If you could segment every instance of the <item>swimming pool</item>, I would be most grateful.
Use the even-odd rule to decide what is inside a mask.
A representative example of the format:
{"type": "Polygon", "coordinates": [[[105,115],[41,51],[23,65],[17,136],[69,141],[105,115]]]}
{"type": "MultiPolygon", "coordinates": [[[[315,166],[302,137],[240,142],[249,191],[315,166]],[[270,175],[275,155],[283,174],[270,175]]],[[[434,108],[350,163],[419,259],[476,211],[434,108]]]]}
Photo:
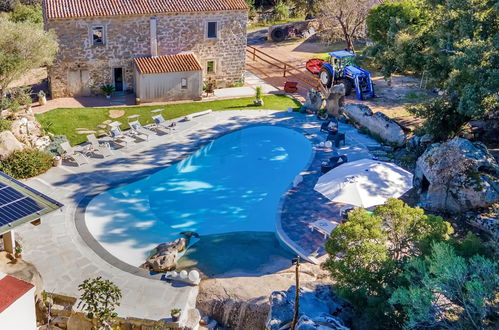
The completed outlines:
{"type": "Polygon", "coordinates": [[[98,195],[88,203],[85,213],[85,220],[88,230],[105,249],[116,257],[132,265],[138,266],[144,262],[150,250],[160,243],[171,241],[181,236],[179,232],[194,231],[202,236],[238,232],[274,232],[277,208],[281,197],[298,173],[304,169],[312,155],[311,142],[301,134],[291,129],[275,126],[257,126],[239,130],[222,136],[176,164],[158,171],[144,179],[112,189],[98,195]]]}

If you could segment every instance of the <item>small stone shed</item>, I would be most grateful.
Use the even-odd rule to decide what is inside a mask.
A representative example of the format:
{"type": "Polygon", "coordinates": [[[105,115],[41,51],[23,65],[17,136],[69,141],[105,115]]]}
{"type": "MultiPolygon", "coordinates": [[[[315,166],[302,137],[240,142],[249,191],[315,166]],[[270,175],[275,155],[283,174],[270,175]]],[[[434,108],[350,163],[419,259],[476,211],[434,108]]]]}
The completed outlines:
{"type": "Polygon", "coordinates": [[[202,88],[202,70],[201,66],[193,54],[178,54],[176,55],[169,55],[149,57],[139,57],[134,59],[134,64],[136,87],[136,96],[143,102],[152,102],[178,100],[189,100],[201,98],[202,88]]]}

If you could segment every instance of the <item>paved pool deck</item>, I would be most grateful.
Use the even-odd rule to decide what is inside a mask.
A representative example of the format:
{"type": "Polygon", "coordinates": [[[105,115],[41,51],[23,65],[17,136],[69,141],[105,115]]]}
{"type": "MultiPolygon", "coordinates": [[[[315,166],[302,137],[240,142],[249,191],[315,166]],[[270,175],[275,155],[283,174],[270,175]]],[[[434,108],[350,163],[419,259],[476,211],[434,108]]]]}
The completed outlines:
{"type": "MultiPolygon", "coordinates": [[[[63,209],[43,218],[40,226],[24,226],[18,231],[22,238],[24,259],[34,264],[43,276],[46,291],[79,297],[78,286],[85,279],[98,276],[111,280],[122,289],[123,299],[118,311],[120,316],[130,316],[155,320],[167,317],[171,308],[194,308],[198,288],[162,281],[161,277],[125,264],[105,252],[96,241],[86,233],[81,214],[86,202],[91,196],[121,184],[137,180],[179,160],[216,137],[246,126],[261,124],[279,125],[299,130],[315,144],[325,140],[326,134],[319,132],[320,122],[312,115],[269,110],[233,110],[214,112],[187,122],[180,122],[175,133],[161,136],[155,136],[148,141],[114,151],[114,155],[105,159],[91,158],[91,162],[80,167],[65,163],[61,166],[53,168],[43,175],[27,180],[27,184],[64,204],[63,209]]],[[[302,172],[303,182],[283,196],[281,204],[282,210],[278,216],[285,236],[304,253],[317,256],[324,252],[320,249],[325,241],[323,234],[309,231],[308,224],[320,218],[329,218],[338,216],[338,207],[313,190],[313,186],[320,175],[320,162],[331,155],[332,150],[317,149],[309,168],[302,172]]],[[[351,126],[341,123],[340,131],[346,133],[346,145],[338,152],[347,154],[350,161],[370,156],[366,145],[378,144],[373,140],[360,134],[351,126]]]]}

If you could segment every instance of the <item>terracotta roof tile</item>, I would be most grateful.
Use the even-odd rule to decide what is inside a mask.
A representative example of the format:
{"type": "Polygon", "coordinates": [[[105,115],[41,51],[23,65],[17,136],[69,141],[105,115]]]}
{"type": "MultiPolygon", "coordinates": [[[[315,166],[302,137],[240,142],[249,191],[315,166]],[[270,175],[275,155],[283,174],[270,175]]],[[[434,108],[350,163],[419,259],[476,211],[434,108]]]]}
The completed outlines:
{"type": "Polygon", "coordinates": [[[87,17],[104,16],[121,16],[149,14],[188,12],[227,11],[228,10],[247,10],[248,8],[245,0],[44,0],[43,5],[48,19],[87,17]]]}
{"type": "Polygon", "coordinates": [[[33,288],[33,285],[24,281],[18,279],[8,275],[0,279],[0,313],[6,309],[32,288],[33,288]]]}
{"type": "Polygon", "coordinates": [[[202,69],[199,63],[196,59],[193,54],[179,54],[177,55],[168,55],[153,57],[145,57],[135,58],[134,61],[138,68],[141,74],[153,74],[175,72],[179,72],[198,71],[202,70],[202,69]]]}

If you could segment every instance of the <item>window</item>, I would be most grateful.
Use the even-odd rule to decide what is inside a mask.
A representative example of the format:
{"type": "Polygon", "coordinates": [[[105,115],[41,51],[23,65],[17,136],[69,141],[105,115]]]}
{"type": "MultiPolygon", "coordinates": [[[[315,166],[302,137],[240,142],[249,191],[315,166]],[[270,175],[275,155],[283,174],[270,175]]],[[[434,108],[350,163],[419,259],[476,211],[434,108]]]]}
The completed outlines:
{"type": "Polygon", "coordinates": [[[207,38],[212,39],[214,39],[218,37],[217,34],[217,22],[208,22],[207,25],[207,38]]]}
{"type": "Polygon", "coordinates": [[[187,84],[187,78],[181,78],[181,89],[187,89],[188,85],[187,84]]]}
{"type": "Polygon", "coordinates": [[[207,64],[206,69],[207,73],[214,73],[215,71],[215,62],[213,61],[207,61],[207,64]]]}
{"type": "Polygon", "coordinates": [[[96,27],[92,27],[91,33],[92,43],[94,45],[102,45],[105,43],[104,40],[104,27],[100,26],[94,26],[96,27]]]}

